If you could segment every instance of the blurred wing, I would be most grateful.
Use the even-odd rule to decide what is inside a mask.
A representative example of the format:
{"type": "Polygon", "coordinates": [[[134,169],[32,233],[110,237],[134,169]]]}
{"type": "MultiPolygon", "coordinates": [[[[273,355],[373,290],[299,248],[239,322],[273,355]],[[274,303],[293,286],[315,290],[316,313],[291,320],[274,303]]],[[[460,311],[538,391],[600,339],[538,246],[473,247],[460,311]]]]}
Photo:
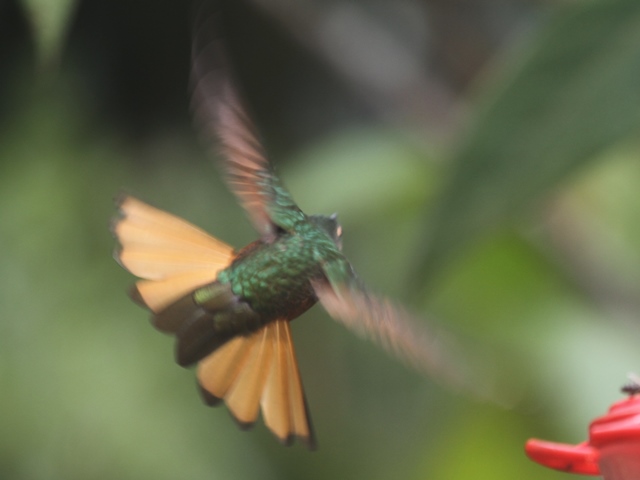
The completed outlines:
{"type": "Polygon", "coordinates": [[[201,16],[196,25],[192,48],[192,111],[197,125],[207,138],[216,138],[221,145],[227,182],[249,215],[254,226],[266,241],[274,238],[277,226],[287,230],[304,216],[275,174],[256,135],[254,127],[241,102],[232,82],[221,41],[215,38],[219,31],[212,16],[201,16]]]}
{"type": "Polygon", "coordinates": [[[133,274],[143,279],[137,282],[135,295],[151,310],[156,314],[198,287],[214,281],[219,271],[227,267],[234,257],[232,247],[220,241],[184,220],[149,205],[131,196],[124,195],[118,199],[119,215],[111,227],[121,247],[113,254],[121,265],[133,274]]]}
{"type": "Polygon", "coordinates": [[[224,400],[231,413],[243,428],[249,428],[257,419],[261,407],[265,423],[281,442],[288,445],[297,437],[310,448],[315,448],[315,441],[300,377],[291,336],[289,322],[285,320],[279,320],[268,324],[260,330],[247,337],[240,336],[232,339],[199,363],[197,375],[204,397],[208,404],[215,405],[224,400]]]}
{"type": "Polygon", "coordinates": [[[488,394],[476,383],[483,378],[477,378],[467,371],[467,365],[460,360],[464,357],[450,337],[443,332],[427,329],[423,322],[388,300],[379,298],[367,292],[346,260],[340,258],[325,265],[325,279],[314,281],[313,286],[321,304],[334,319],[338,320],[360,335],[371,339],[415,369],[430,376],[441,380],[456,388],[466,389],[481,397],[486,398],[488,394]]]}

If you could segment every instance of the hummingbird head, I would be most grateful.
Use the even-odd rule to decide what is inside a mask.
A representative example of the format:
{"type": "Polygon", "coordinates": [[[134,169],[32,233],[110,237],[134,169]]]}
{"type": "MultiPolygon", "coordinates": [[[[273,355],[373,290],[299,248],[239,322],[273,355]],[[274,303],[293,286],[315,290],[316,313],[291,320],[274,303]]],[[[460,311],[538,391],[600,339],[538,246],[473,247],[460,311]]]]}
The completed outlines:
{"type": "Polygon", "coordinates": [[[311,222],[323,230],[334,242],[339,249],[342,250],[342,226],[338,223],[337,212],[329,216],[321,215],[311,215],[309,218],[311,222]]]}

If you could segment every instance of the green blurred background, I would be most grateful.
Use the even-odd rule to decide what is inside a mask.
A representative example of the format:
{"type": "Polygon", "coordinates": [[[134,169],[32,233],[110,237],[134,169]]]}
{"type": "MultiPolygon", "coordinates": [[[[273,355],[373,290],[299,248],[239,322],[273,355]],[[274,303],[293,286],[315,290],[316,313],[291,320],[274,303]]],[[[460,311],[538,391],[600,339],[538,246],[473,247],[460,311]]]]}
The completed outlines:
{"type": "Polygon", "coordinates": [[[309,213],[339,213],[345,231],[344,250],[368,284],[454,332],[471,350],[483,352],[514,404],[507,409],[476,401],[419,376],[333,322],[318,306],[294,324],[297,351],[320,446],[317,452],[281,447],[261,423],[250,434],[239,431],[224,408],[206,409],[198,399],[193,374],[172,363],[172,341],[149,327],[147,313],[133,304],[124,292],[133,279],[112,260],[113,241],[108,230],[115,195],[122,188],[153,204],[189,219],[233,245],[242,246],[256,237],[190,124],[188,84],[191,5],[184,1],[88,0],[3,0],[0,9],[0,479],[318,479],[322,478],[415,479],[562,479],[569,475],[544,469],[526,459],[522,445],[531,436],[576,443],[585,439],[587,424],[617,399],[628,372],[640,370],[640,141],[640,3],[636,0],[351,0],[315,1],[251,0],[220,2],[221,16],[240,83],[274,162],[299,204],[309,213]]]}

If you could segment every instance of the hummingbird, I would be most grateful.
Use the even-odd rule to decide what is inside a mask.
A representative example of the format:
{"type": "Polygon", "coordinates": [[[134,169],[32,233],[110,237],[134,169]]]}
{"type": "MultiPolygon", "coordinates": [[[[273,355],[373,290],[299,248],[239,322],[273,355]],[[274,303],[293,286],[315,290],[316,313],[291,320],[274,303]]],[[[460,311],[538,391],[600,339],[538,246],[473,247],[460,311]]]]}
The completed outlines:
{"type": "MultiPolygon", "coordinates": [[[[309,215],[303,212],[275,173],[231,79],[222,45],[218,40],[201,42],[203,35],[196,35],[192,51],[193,112],[197,123],[221,146],[221,166],[227,183],[247,213],[260,238],[238,250],[184,220],[124,193],[117,200],[118,213],[111,226],[119,245],[113,255],[122,267],[139,278],[131,290],[132,299],[151,311],[153,327],[175,337],[175,360],[182,367],[196,366],[196,376],[204,402],[212,407],[223,402],[242,429],[254,425],[261,410],[264,423],[283,444],[290,445],[296,438],[312,450],[317,446],[291,334],[291,322],[319,302],[332,317],[360,334],[369,337],[416,369],[459,385],[466,382],[446,348],[446,339],[427,329],[423,321],[392,302],[369,292],[342,251],[343,230],[336,215],[309,215]]],[[[199,30],[209,32],[206,21],[199,30]]]]}

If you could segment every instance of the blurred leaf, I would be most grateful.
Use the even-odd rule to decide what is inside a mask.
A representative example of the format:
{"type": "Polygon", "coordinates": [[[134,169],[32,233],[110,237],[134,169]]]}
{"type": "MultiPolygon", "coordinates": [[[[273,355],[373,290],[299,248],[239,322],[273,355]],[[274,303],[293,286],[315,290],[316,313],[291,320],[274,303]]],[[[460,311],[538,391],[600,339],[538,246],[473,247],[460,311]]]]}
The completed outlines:
{"type": "Polygon", "coordinates": [[[387,212],[393,212],[394,217],[408,209],[418,209],[427,202],[433,191],[433,175],[424,159],[424,152],[417,151],[392,132],[376,129],[353,129],[325,139],[300,154],[282,174],[295,199],[305,211],[324,213],[338,212],[341,220],[368,222],[387,212]],[[389,165],[389,159],[393,159],[393,166],[389,165]]]}
{"type": "Polygon", "coordinates": [[[56,62],[58,58],[76,2],[76,0],[21,0],[24,9],[26,10],[36,43],[39,57],[39,62],[44,65],[56,62]]]}
{"type": "Polygon", "coordinates": [[[500,479],[513,478],[513,472],[518,472],[516,477],[520,479],[532,479],[541,480],[549,478],[557,478],[557,472],[543,469],[527,459],[523,451],[523,447],[528,431],[525,419],[514,412],[505,412],[479,407],[461,412],[456,421],[451,423],[448,434],[441,437],[432,457],[426,457],[421,468],[416,472],[415,479],[432,478],[442,480],[473,479],[500,479]]]}
{"type": "Polygon", "coordinates": [[[442,193],[429,227],[427,242],[429,248],[423,250],[418,273],[424,284],[462,246],[492,227],[526,208],[531,202],[589,161],[598,153],[631,133],[640,126],[640,3],[635,0],[619,0],[602,2],[577,2],[559,11],[540,34],[528,52],[518,52],[523,58],[495,84],[493,95],[486,95],[473,123],[454,156],[452,174],[442,193]]]}

